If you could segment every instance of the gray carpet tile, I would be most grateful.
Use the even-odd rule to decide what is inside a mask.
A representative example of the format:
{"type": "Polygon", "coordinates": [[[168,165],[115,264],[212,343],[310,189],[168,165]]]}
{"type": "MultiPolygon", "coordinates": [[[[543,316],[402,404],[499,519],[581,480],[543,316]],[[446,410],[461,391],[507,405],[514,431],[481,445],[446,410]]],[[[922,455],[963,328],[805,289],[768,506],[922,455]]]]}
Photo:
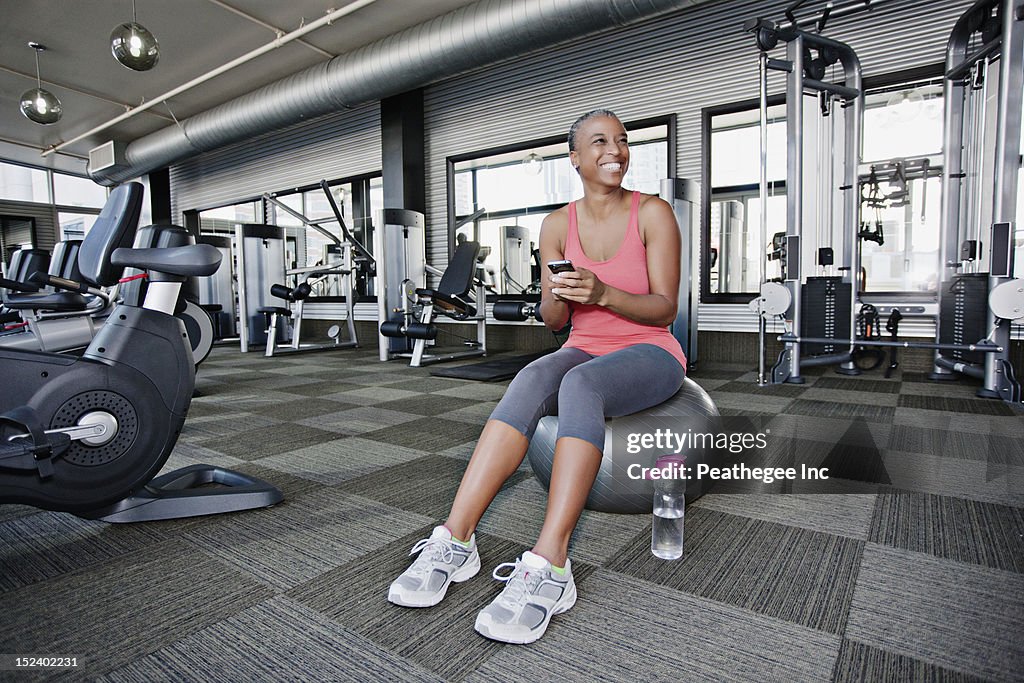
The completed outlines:
{"type": "Polygon", "coordinates": [[[430,376],[426,377],[412,377],[402,382],[401,388],[412,391],[424,393],[440,392],[465,386],[469,383],[465,380],[451,378],[435,377],[430,376]]]}
{"type": "Polygon", "coordinates": [[[296,386],[284,387],[278,389],[279,392],[293,396],[309,397],[326,400],[333,400],[326,397],[343,392],[365,388],[360,385],[339,380],[329,380],[323,381],[317,376],[318,381],[313,383],[296,386]]]}
{"type": "Polygon", "coordinates": [[[232,435],[245,431],[251,431],[273,427],[281,424],[282,420],[269,415],[262,415],[252,412],[236,412],[225,415],[205,417],[187,420],[179,438],[186,441],[200,443],[212,438],[219,438],[232,435]]]}
{"type": "Polygon", "coordinates": [[[844,626],[863,543],[852,539],[810,531],[691,506],[686,516],[686,547],[683,558],[668,563],[651,555],[649,534],[641,534],[608,564],[607,568],[692,594],[730,604],[829,633],[840,634],[844,626]]]}
{"type": "Polygon", "coordinates": [[[255,460],[271,455],[328,442],[340,437],[337,433],[306,426],[298,426],[287,422],[275,425],[244,430],[222,436],[198,438],[195,442],[224,454],[246,460],[255,460]]]}
{"type": "Polygon", "coordinates": [[[788,384],[780,384],[758,387],[755,382],[734,380],[716,388],[717,392],[752,394],[759,396],[764,396],[786,398],[795,398],[800,396],[807,390],[807,386],[788,384]]]}
{"type": "Polygon", "coordinates": [[[953,413],[915,408],[897,407],[892,421],[897,424],[935,429],[945,429],[972,434],[995,434],[1024,438],[1024,420],[1014,416],[995,416],[953,413]]]}
{"type": "Polygon", "coordinates": [[[754,613],[727,604],[703,599],[606,570],[600,570],[577,582],[579,595],[575,608],[553,619],[548,632],[540,641],[523,649],[506,648],[482,664],[467,680],[482,683],[507,679],[530,681],[560,680],[573,681],[646,681],[671,683],[678,681],[704,682],[709,681],[828,681],[839,646],[839,637],[754,613]]]}
{"type": "Polygon", "coordinates": [[[901,372],[900,378],[905,383],[922,383],[941,388],[943,387],[961,385],[977,388],[978,381],[956,375],[952,375],[952,379],[948,381],[936,381],[930,378],[930,372],[912,371],[905,370],[901,372]]]}
{"type": "Polygon", "coordinates": [[[490,401],[476,400],[468,406],[449,412],[444,415],[445,419],[458,421],[476,425],[482,429],[487,420],[490,416],[497,404],[497,401],[490,401]]]}
{"type": "Polygon", "coordinates": [[[67,514],[30,509],[35,513],[8,519],[0,523],[0,593],[4,593],[135,552],[148,545],[167,539],[158,529],[145,525],[113,526],[103,522],[86,520],[67,514]]]}
{"type": "Polygon", "coordinates": [[[891,424],[862,419],[854,420],[847,418],[834,418],[786,413],[773,416],[762,425],[769,430],[773,440],[777,438],[786,438],[802,440],[811,440],[821,443],[834,444],[840,441],[853,445],[885,447],[889,440],[893,428],[891,424]]]}
{"type": "Polygon", "coordinates": [[[867,540],[875,508],[876,494],[760,494],[736,495],[711,492],[697,500],[692,506],[796,527],[861,540],[867,540]]]}
{"type": "Polygon", "coordinates": [[[366,386],[384,386],[396,388],[405,388],[401,385],[410,378],[394,372],[380,371],[374,366],[374,371],[369,372],[365,371],[351,374],[350,376],[345,378],[346,383],[351,383],[366,386]]]}
{"type": "Polygon", "coordinates": [[[224,467],[235,467],[247,461],[226,455],[212,449],[198,444],[190,440],[179,438],[167,462],[160,472],[162,473],[188,465],[206,463],[224,467]]]}
{"type": "Polygon", "coordinates": [[[261,458],[256,464],[324,484],[335,484],[383,469],[403,464],[426,456],[426,452],[356,437],[343,438],[309,447],[261,458]]]}
{"type": "MultiPolygon", "coordinates": [[[[814,385],[809,385],[800,398],[806,401],[859,404],[868,403],[872,405],[895,407],[899,400],[899,395],[895,392],[874,392],[870,393],[853,391],[846,389],[822,387],[816,381],[814,385]]],[[[897,388],[897,385],[886,384],[897,388]]],[[[819,382],[823,379],[830,378],[819,378],[819,382]]]]}
{"type": "Polygon", "coordinates": [[[934,555],[938,557],[1010,571],[1024,573],[1024,509],[917,492],[898,492],[878,496],[868,540],[881,544],[934,555]]]}
{"type": "Polygon", "coordinates": [[[0,629],[0,651],[8,653],[56,653],[79,656],[83,660],[75,677],[97,676],[123,666],[185,636],[231,616],[272,596],[271,591],[243,574],[214,559],[197,554],[194,548],[182,540],[173,540],[121,557],[116,557],[95,566],[46,581],[44,592],[35,585],[0,594],[0,613],[12,627],[0,629]]]}
{"type": "MultiPolygon", "coordinates": [[[[432,455],[371,473],[339,484],[341,490],[380,501],[399,508],[437,519],[446,518],[466,467],[466,462],[437,455],[432,455]]],[[[512,487],[528,475],[524,472],[518,472],[508,479],[503,488],[512,487]]]]}
{"type": "MultiPolygon", "coordinates": [[[[471,671],[503,649],[523,649],[482,638],[473,631],[476,614],[500,592],[501,584],[491,578],[490,571],[500,563],[512,561],[530,546],[482,534],[477,536],[483,568],[477,576],[463,583],[450,586],[443,603],[429,609],[404,608],[387,603],[387,587],[412,561],[408,551],[417,540],[431,534],[429,525],[373,553],[325,574],[287,593],[291,597],[387,649],[395,652],[451,681],[461,680],[471,671]]],[[[577,580],[585,579],[594,568],[582,563],[573,569],[577,580]]],[[[552,632],[562,625],[551,626],[552,632]]]]}
{"type": "Polygon", "coordinates": [[[213,524],[207,524],[189,529],[183,536],[203,552],[280,592],[295,587],[423,526],[429,518],[372,500],[326,487],[290,498],[273,508],[226,517],[213,524]]]}
{"type": "Polygon", "coordinates": [[[867,543],[850,609],[846,637],[887,651],[912,657],[949,669],[1001,681],[1019,681],[1024,667],[1024,641],[1019,637],[1024,623],[1024,575],[937,558],[930,555],[867,543]]]}
{"type": "Polygon", "coordinates": [[[375,431],[365,433],[363,437],[406,447],[431,452],[437,452],[479,438],[480,426],[434,417],[425,417],[398,425],[388,427],[375,431]]]}
{"type": "Polygon", "coordinates": [[[870,683],[878,681],[902,681],[927,683],[982,683],[987,679],[948,669],[904,655],[893,653],[850,640],[844,640],[837,660],[832,680],[836,683],[870,683]]]}
{"type": "Polygon", "coordinates": [[[497,382],[493,383],[477,382],[470,382],[453,388],[432,392],[438,396],[449,396],[451,397],[485,401],[498,401],[503,397],[509,382],[497,382]]]}
{"type": "Polygon", "coordinates": [[[901,382],[900,393],[908,395],[933,396],[938,394],[949,397],[972,400],[978,399],[977,392],[979,388],[979,383],[973,382],[969,384],[963,383],[943,383],[940,387],[934,382],[923,383],[913,382],[901,382]]]}
{"type": "Polygon", "coordinates": [[[201,418],[212,417],[219,417],[229,414],[233,414],[230,408],[220,405],[214,401],[202,400],[198,400],[194,397],[190,405],[188,415],[190,421],[201,418]]]}
{"type": "MultiPolygon", "coordinates": [[[[434,416],[443,415],[451,411],[471,406],[477,403],[477,400],[447,396],[439,396],[431,394],[417,396],[378,404],[373,407],[389,410],[408,412],[423,416],[434,416]]],[[[403,388],[408,387],[404,383],[403,388]]]]}
{"type": "MultiPolygon", "coordinates": [[[[481,532],[515,541],[531,547],[536,542],[544,519],[547,502],[547,492],[535,478],[531,477],[517,485],[503,490],[488,509],[478,528],[481,532]]],[[[650,515],[628,515],[605,513],[584,510],[570,540],[569,555],[574,562],[585,562],[598,565],[608,562],[618,553],[619,549],[628,544],[641,532],[650,533],[650,515]]]]}
{"type": "Polygon", "coordinates": [[[728,366],[720,364],[702,363],[689,369],[688,374],[694,380],[703,385],[703,380],[707,379],[722,380],[735,380],[749,371],[732,366],[728,366]]]}
{"type": "Polygon", "coordinates": [[[772,396],[759,396],[754,397],[736,392],[721,392],[716,390],[708,392],[723,415],[732,414],[728,411],[742,411],[751,415],[758,415],[773,416],[782,412],[795,399],[772,396]]]}
{"type": "Polygon", "coordinates": [[[940,429],[899,424],[894,427],[887,447],[892,450],[921,453],[966,460],[981,461],[1019,466],[1024,466],[1024,441],[1018,438],[990,432],[982,434],[949,429],[940,429]]]}
{"type": "MultiPolygon", "coordinates": [[[[828,389],[846,392],[865,392],[881,394],[899,393],[901,389],[901,384],[896,378],[888,379],[881,378],[878,374],[874,376],[878,378],[858,377],[824,376],[816,378],[811,386],[816,389],[828,389]]],[[[867,402],[872,402],[869,397],[859,397],[867,402]]]]}
{"type": "Polygon", "coordinates": [[[390,385],[377,387],[373,386],[344,390],[322,396],[325,398],[355,405],[366,406],[407,398],[419,396],[419,392],[407,391],[390,385]]]}
{"type": "Polygon", "coordinates": [[[823,402],[815,400],[796,399],[783,410],[787,413],[819,417],[861,419],[886,422],[891,422],[894,414],[895,408],[891,406],[879,405],[873,401],[869,404],[843,403],[831,401],[823,402]]]}
{"type": "Polygon", "coordinates": [[[1016,506],[1024,506],[1024,468],[976,461],[960,460],[927,454],[887,451],[884,455],[885,468],[895,488],[1016,506]]]}
{"type": "Polygon", "coordinates": [[[936,392],[925,396],[909,394],[901,394],[899,404],[902,407],[981,415],[1014,416],[1014,412],[1002,402],[984,399],[959,398],[940,395],[936,392]]]}
{"type": "Polygon", "coordinates": [[[296,420],[296,424],[334,432],[341,435],[355,435],[377,430],[419,419],[420,415],[388,409],[382,406],[389,404],[379,404],[375,406],[356,406],[305,419],[296,420]]]}
{"type": "Polygon", "coordinates": [[[276,597],[190,635],[97,680],[107,683],[148,683],[167,681],[223,682],[228,681],[332,681],[359,683],[375,680],[441,683],[442,679],[315,612],[285,597],[276,597]]]}
{"type": "Polygon", "coordinates": [[[39,513],[39,509],[28,505],[12,504],[5,504],[0,507],[0,524],[12,520],[39,513]]]}
{"type": "Polygon", "coordinates": [[[234,412],[243,412],[264,406],[273,405],[294,400],[294,395],[275,390],[255,388],[250,384],[239,386],[230,386],[223,393],[212,396],[204,396],[202,400],[211,400],[234,412]]]}
{"type": "MultiPolygon", "coordinates": [[[[319,488],[322,484],[310,476],[304,476],[265,466],[262,460],[251,462],[243,462],[239,465],[232,468],[237,472],[260,479],[278,488],[284,495],[286,500],[290,500],[297,496],[319,488]]],[[[215,522],[220,519],[219,515],[200,518],[205,522],[215,522]]]]}
{"type": "Polygon", "coordinates": [[[339,407],[337,402],[316,397],[306,397],[300,398],[296,397],[289,401],[274,405],[262,406],[252,409],[253,413],[282,421],[295,422],[338,411],[339,407]]]}

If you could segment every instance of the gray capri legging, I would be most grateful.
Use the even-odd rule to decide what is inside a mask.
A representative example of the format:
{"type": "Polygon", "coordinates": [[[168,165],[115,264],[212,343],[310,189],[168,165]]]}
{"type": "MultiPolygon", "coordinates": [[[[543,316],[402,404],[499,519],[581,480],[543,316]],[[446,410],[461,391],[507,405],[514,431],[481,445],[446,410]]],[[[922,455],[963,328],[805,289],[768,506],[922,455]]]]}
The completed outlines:
{"type": "Polygon", "coordinates": [[[558,438],[573,437],[585,440],[603,452],[605,437],[605,418],[626,416],[664,402],[680,389],[685,375],[682,365],[667,351],[652,344],[638,344],[601,356],[594,356],[576,348],[564,348],[535,360],[518,373],[490,417],[510,425],[529,439],[533,435],[541,416],[559,414],[558,438]]]}

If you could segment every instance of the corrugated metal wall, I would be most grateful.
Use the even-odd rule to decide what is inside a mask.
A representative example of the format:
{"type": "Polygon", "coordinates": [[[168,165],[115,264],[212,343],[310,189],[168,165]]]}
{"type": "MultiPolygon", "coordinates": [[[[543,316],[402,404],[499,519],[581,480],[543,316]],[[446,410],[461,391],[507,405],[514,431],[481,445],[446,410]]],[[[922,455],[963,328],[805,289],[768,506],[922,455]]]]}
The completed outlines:
{"type": "Polygon", "coordinates": [[[357,108],[322,117],[197,156],[170,169],[172,216],[179,222],[184,210],[209,208],[259,196],[265,192],[279,191],[317,183],[322,179],[334,179],[381,171],[380,103],[375,102],[357,108]]]}
{"type": "MultiPolygon", "coordinates": [[[[56,211],[54,205],[36,203],[7,201],[0,201],[0,214],[14,216],[34,218],[35,224],[34,247],[51,250],[58,237],[58,232],[56,211]]],[[[5,244],[19,244],[33,242],[33,236],[24,234],[20,233],[5,235],[5,244]]]]}
{"type": "MultiPolygon", "coordinates": [[[[701,108],[757,98],[757,50],[752,36],[742,31],[743,20],[759,16],[780,19],[789,1],[752,2],[732,0],[710,2],[695,8],[460,77],[428,88],[425,95],[426,119],[428,259],[437,265],[447,259],[446,157],[511,143],[565,134],[577,115],[600,106],[610,108],[626,121],[670,114],[677,114],[677,167],[679,176],[700,179],[701,155],[701,108]]],[[[858,52],[866,78],[943,61],[947,37],[957,17],[969,6],[968,0],[895,0],[873,10],[830,21],[825,34],[849,44],[858,52]]],[[[756,320],[743,305],[702,305],[700,327],[706,329],[755,331],[756,320]]],[[[772,74],[771,92],[783,92],[784,82],[780,75],[772,74]]],[[[783,58],[782,48],[772,54],[783,58]]]]}
{"type": "MultiPolygon", "coordinates": [[[[430,86],[425,93],[428,259],[440,268],[447,260],[446,157],[518,142],[565,134],[572,121],[582,112],[599,107],[613,108],[625,121],[669,114],[677,115],[677,166],[680,177],[700,179],[701,111],[704,107],[757,98],[757,51],[751,36],[742,31],[743,20],[758,16],[780,19],[789,0],[750,3],[742,0],[713,0],[696,8],[514,60],[430,86]]],[[[318,181],[380,170],[380,122],[378,102],[271,133],[200,156],[171,168],[172,215],[179,219],[183,210],[211,207],[318,181]]],[[[869,77],[942,61],[949,31],[970,0],[894,0],[873,10],[831,20],[825,34],[854,46],[869,77]]],[[[745,306],[701,305],[701,329],[754,331],[757,325],[745,306]]],[[[772,74],[771,91],[783,92],[783,77],[772,74]]]]}

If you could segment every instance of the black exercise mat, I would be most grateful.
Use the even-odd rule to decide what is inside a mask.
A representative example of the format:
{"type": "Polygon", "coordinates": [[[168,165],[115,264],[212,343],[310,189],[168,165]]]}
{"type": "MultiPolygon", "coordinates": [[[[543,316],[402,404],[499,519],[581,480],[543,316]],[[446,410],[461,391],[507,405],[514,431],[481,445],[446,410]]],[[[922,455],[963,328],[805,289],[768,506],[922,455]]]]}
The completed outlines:
{"type": "Polygon", "coordinates": [[[551,352],[550,350],[538,353],[500,358],[483,362],[452,367],[440,367],[430,371],[430,375],[434,376],[482,381],[500,381],[512,378],[522,369],[531,362],[551,352]]]}

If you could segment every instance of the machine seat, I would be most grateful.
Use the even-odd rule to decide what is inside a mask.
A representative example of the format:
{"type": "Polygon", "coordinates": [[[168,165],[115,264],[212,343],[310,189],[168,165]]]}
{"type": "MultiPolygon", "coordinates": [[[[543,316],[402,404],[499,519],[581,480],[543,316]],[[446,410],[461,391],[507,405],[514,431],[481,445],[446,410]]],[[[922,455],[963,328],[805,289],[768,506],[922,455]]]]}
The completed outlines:
{"type": "Polygon", "coordinates": [[[9,296],[5,304],[7,308],[18,310],[44,310],[62,312],[72,312],[85,310],[88,305],[88,301],[83,295],[76,292],[58,292],[50,294],[26,294],[9,296]]]}
{"type": "Polygon", "coordinates": [[[257,309],[258,312],[264,314],[275,314],[284,317],[291,317],[292,311],[288,308],[284,307],[264,306],[257,309]]]}
{"type": "Polygon", "coordinates": [[[446,294],[438,290],[430,289],[417,288],[416,291],[417,296],[428,299],[443,312],[448,315],[469,316],[475,315],[475,307],[471,304],[456,296],[446,294]]]}

